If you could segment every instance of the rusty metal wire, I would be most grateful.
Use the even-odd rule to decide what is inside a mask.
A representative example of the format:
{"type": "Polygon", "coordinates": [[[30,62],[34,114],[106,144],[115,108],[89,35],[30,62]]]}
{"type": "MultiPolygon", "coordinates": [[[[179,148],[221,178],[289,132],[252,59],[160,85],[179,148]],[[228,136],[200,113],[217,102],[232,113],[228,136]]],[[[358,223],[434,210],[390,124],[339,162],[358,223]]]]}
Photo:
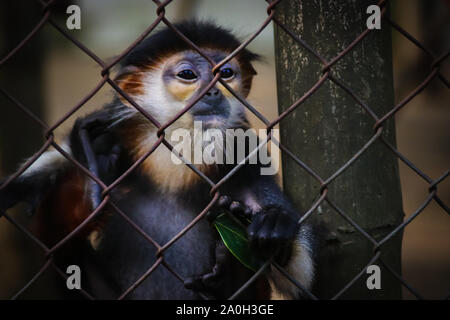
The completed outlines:
{"type": "MultiPolygon", "coordinates": [[[[110,63],[106,63],[92,51],[70,35],[52,19],[52,7],[57,0],[38,0],[42,7],[42,18],[22,41],[0,60],[0,68],[37,34],[44,25],[50,25],[82,51],[101,67],[100,80],[94,88],[53,125],[49,126],[4,89],[0,87],[0,92],[28,117],[38,124],[44,130],[45,144],[13,175],[0,188],[4,188],[34,163],[51,145],[102,188],[103,200],[82,223],[52,247],[48,247],[6,212],[0,212],[2,216],[42,250],[46,260],[42,266],[35,274],[12,298],[19,298],[48,268],[53,267],[64,280],[67,276],[56,264],[53,257],[57,251],[64,250],[63,246],[83,230],[88,223],[95,219],[107,204],[127,223],[151,245],[157,249],[156,260],[118,299],[124,299],[158,268],[165,268],[181,281],[185,281],[164,259],[164,252],[177,241],[199,221],[203,218],[219,198],[221,186],[237,172],[243,163],[238,165],[219,181],[213,181],[177,153],[165,138],[165,130],[186,112],[218,82],[220,83],[252,113],[265,124],[268,135],[266,142],[271,140],[290,158],[319,182],[321,186],[317,201],[309,209],[298,223],[302,223],[314,213],[321,203],[325,202],[373,245],[373,256],[367,265],[378,261],[415,296],[420,299],[424,298],[380,258],[383,245],[415,219],[433,200],[446,212],[450,215],[450,210],[437,194],[437,189],[440,183],[449,176],[450,170],[434,181],[418,168],[385,139],[382,134],[384,124],[428,86],[432,79],[437,78],[448,88],[449,82],[440,71],[440,64],[448,58],[450,53],[446,52],[437,57],[409,33],[386,16],[387,1],[382,0],[378,3],[382,8],[382,16],[392,27],[426,54],[431,62],[431,69],[427,77],[405,98],[380,118],[346,84],[331,73],[334,65],[367,37],[371,30],[367,28],[345,48],[329,61],[325,59],[314,49],[314,45],[308,44],[279,21],[275,16],[277,5],[283,0],[267,1],[267,18],[253,34],[237,48],[220,62],[216,64],[205,53],[183,34],[166,18],[165,9],[173,0],[160,1],[152,0],[157,6],[156,11],[157,17],[140,36],[110,63]],[[202,92],[198,99],[188,104],[172,119],[166,123],[160,123],[149,114],[110,78],[110,70],[116,65],[160,24],[164,24],[192,48],[209,61],[214,78],[202,92]],[[107,83],[154,125],[158,128],[158,141],[125,172],[111,184],[107,185],[60,147],[54,140],[54,130],[85,105],[107,83]],[[332,182],[354,163],[354,162],[379,139],[394,155],[429,185],[429,195],[421,206],[402,223],[383,239],[377,241],[371,236],[333,202],[328,196],[328,185],[332,182]],[[192,170],[211,187],[210,191],[211,201],[195,218],[167,243],[159,244],[114,204],[108,194],[159,147],[166,147],[174,153],[192,170]],[[339,169],[326,179],[322,178],[270,134],[270,130],[297,109],[306,101],[327,81],[331,81],[342,89],[368,114],[374,119],[373,135],[361,149],[339,169]],[[313,55],[322,65],[322,75],[311,88],[273,121],[269,121],[254,107],[230,87],[220,78],[219,69],[242,50],[260,34],[271,23],[275,24],[295,41],[299,46],[313,55]]],[[[305,297],[312,299],[318,298],[298,283],[277,263],[272,264],[303,292],[305,297]]],[[[237,291],[229,298],[234,299],[257,279],[268,266],[267,262],[237,291]]],[[[364,273],[365,267],[332,298],[337,299],[351,287],[364,273]]],[[[81,294],[88,299],[95,299],[89,293],[81,289],[81,294]]]]}

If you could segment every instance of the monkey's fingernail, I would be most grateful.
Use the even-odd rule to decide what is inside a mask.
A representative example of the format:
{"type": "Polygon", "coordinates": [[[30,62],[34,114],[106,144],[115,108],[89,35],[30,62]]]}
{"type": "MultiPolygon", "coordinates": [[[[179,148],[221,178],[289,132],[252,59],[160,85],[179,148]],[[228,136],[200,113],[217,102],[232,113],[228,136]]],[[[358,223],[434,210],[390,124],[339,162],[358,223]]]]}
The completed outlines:
{"type": "Polygon", "coordinates": [[[230,197],[229,197],[225,195],[223,196],[221,196],[218,201],[218,205],[222,207],[228,207],[231,201],[230,197]]]}
{"type": "Polygon", "coordinates": [[[189,278],[185,279],[184,283],[184,287],[187,289],[195,289],[193,288],[197,287],[197,281],[193,278],[189,278]]]}
{"type": "Polygon", "coordinates": [[[230,211],[235,212],[242,212],[244,208],[243,208],[242,204],[236,201],[233,201],[230,205],[229,207],[230,211]]]}

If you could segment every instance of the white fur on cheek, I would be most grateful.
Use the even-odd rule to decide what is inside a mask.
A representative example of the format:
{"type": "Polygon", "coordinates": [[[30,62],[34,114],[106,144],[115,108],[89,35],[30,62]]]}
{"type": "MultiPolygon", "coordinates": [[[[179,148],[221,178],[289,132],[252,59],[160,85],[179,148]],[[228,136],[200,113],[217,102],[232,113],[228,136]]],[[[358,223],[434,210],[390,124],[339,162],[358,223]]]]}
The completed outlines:
{"type": "Polygon", "coordinates": [[[144,93],[138,97],[141,106],[159,122],[163,124],[170,120],[181,110],[185,107],[184,103],[176,100],[168,93],[163,80],[163,67],[156,68],[149,72],[143,77],[144,89],[144,93]]]}

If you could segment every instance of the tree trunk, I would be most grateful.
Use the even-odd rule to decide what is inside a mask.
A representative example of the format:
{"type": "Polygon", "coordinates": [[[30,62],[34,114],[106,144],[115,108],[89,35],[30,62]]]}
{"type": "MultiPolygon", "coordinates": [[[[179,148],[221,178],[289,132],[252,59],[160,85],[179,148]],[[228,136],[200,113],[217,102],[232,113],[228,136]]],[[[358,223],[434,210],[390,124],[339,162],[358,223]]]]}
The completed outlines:
{"type": "MultiPolygon", "coordinates": [[[[281,142],[325,181],[341,167],[374,136],[374,120],[348,93],[327,79],[315,93],[280,123],[281,142]]],[[[348,168],[328,185],[328,198],[375,239],[379,241],[403,220],[403,215],[397,158],[378,140],[348,168]]],[[[301,1],[282,1],[276,8],[276,18],[329,61],[351,43],[366,27],[366,9],[374,1],[334,1],[305,0],[301,1]]],[[[324,201],[310,217],[325,226],[324,242],[317,265],[317,277],[314,292],[319,298],[328,299],[334,296],[365,267],[373,256],[373,245],[324,201]]],[[[331,74],[342,81],[380,117],[387,113],[394,105],[390,27],[382,21],[381,30],[374,30],[360,43],[331,68],[331,74]]],[[[294,40],[283,30],[275,26],[275,42],[279,112],[283,112],[313,86],[322,75],[322,63],[294,40]]],[[[286,155],[282,156],[284,189],[299,207],[307,211],[320,196],[320,183],[286,155]]],[[[369,276],[366,272],[341,298],[360,299],[401,299],[401,285],[379,261],[374,261],[381,269],[381,290],[369,290],[365,284],[369,276]]],[[[401,232],[382,247],[382,260],[399,274],[401,270],[401,232]]],[[[394,120],[390,119],[383,127],[383,135],[395,147],[395,135],[394,120]]]]}

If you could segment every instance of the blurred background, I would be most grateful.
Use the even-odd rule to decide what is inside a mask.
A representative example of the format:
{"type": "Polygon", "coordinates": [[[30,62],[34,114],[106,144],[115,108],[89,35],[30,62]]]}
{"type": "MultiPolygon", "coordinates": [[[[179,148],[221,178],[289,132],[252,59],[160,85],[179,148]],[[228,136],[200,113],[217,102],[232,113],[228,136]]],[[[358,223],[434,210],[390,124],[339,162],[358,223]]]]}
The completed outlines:
{"type": "MultiPolygon", "coordinates": [[[[49,125],[53,125],[101,81],[99,65],[47,23],[32,40],[0,68],[0,87],[37,114],[49,125]]],[[[450,92],[440,81],[433,81],[429,87],[396,115],[397,148],[420,169],[434,180],[450,168],[450,92]]],[[[65,27],[66,9],[69,4],[77,3],[81,8],[81,30],[66,31],[107,62],[120,53],[141,34],[156,17],[156,5],[150,0],[81,0],[72,2],[60,1],[51,15],[59,26],[65,27]]],[[[442,298],[450,292],[450,217],[433,201],[404,231],[402,257],[404,279],[427,298],[442,298]]],[[[237,0],[185,0],[172,2],[166,9],[166,16],[171,22],[191,18],[209,19],[232,30],[243,39],[256,31],[266,17],[266,2],[262,0],[241,1],[237,0]]],[[[398,0],[392,2],[392,19],[438,55],[450,47],[450,2],[445,0],[398,0]]],[[[0,299],[10,298],[33,277],[44,261],[40,250],[4,218],[0,220],[0,299]]],[[[14,172],[22,161],[36,152],[43,145],[42,129],[15,107],[4,95],[0,94],[0,176],[14,172]]],[[[264,56],[264,61],[255,65],[258,73],[248,100],[270,121],[277,116],[277,104],[274,59],[273,29],[270,24],[250,45],[249,49],[264,56]]],[[[429,71],[430,62],[422,51],[396,32],[392,32],[396,102],[400,101],[424,79],[429,71]]],[[[29,0],[7,0],[0,3],[0,58],[2,58],[23,39],[41,18],[40,6],[29,0]]],[[[400,162],[400,175],[405,216],[409,216],[422,204],[428,194],[427,184],[411,170],[400,162]]],[[[98,108],[111,99],[112,89],[106,84],[99,92],[55,131],[56,139],[61,138],[69,129],[76,118],[98,108]]],[[[52,268],[23,294],[23,298],[49,299],[58,297],[52,268]]],[[[438,195],[449,207],[450,203],[450,177],[439,184],[438,195]]],[[[23,213],[23,207],[10,212],[15,219],[32,229],[32,219],[23,213]]],[[[450,64],[447,58],[443,73],[449,78],[450,64]]],[[[404,298],[408,299],[414,297],[404,289],[404,298]]],[[[252,118],[255,127],[262,127],[262,123],[252,118]]]]}

